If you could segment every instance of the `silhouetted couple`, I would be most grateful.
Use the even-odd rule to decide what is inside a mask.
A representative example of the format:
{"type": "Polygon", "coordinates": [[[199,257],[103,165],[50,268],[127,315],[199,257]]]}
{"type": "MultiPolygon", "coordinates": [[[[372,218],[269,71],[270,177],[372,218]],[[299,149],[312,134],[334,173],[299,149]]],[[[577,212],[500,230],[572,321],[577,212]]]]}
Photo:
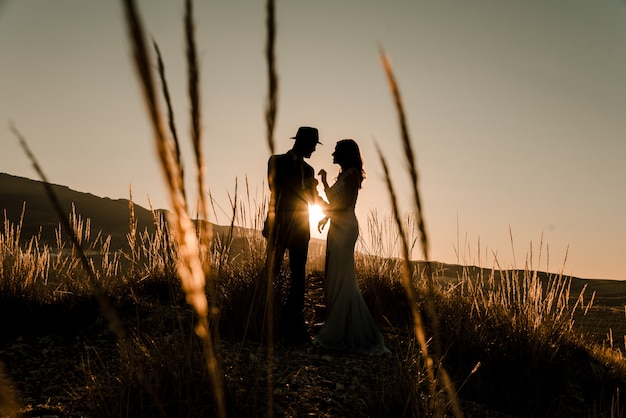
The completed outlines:
{"type": "Polygon", "coordinates": [[[282,312],[280,329],[283,336],[294,342],[310,341],[310,336],[304,317],[306,265],[310,235],[309,212],[308,205],[320,205],[326,216],[318,225],[320,232],[330,220],[327,242],[324,288],[326,307],[326,320],[312,342],[324,348],[371,354],[381,354],[389,351],[384,344],[384,340],[359,290],[354,259],[354,250],[358,235],[358,222],[354,212],[359,190],[364,177],[363,164],[358,144],[352,138],[337,141],[332,162],[340,166],[340,171],[335,183],[329,186],[325,169],[319,172],[328,203],[319,194],[313,168],[303,160],[310,157],[320,142],[317,128],[299,127],[293,147],[285,154],[271,156],[268,163],[268,180],[270,195],[268,219],[264,234],[268,239],[268,264],[277,278],[286,251],[289,257],[290,277],[290,287],[282,312]]]}

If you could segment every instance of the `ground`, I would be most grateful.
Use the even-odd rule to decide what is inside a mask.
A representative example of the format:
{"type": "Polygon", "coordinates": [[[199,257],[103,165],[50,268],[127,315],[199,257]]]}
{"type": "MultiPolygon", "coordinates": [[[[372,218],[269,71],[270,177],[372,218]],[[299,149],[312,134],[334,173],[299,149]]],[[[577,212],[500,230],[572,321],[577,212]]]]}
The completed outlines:
{"type": "MultiPolygon", "coordinates": [[[[327,352],[307,343],[295,346],[277,342],[274,347],[273,388],[275,416],[348,417],[382,416],[382,412],[368,410],[365,400],[380,390],[390,383],[389,371],[397,367],[399,349],[404,343],[404,336],[386,333],[386,342],[394,353],[379,357],[372,357],[355,354],[327,352]]],[[[20,337],[9,343],[0,346],[0,358],[4,363],[25,417],[57,416],[62,417],[97,416],[86,404],[87,395],[86,373],[88,357],[106,363],[119,356],[114,340],[104,324],[97,323],[75,336],[51,335],[20,337]]],[[[267,348],[254,341],[221,340],[220,344],[223,357],[222,365],[224,374],[228,379],[242,379],[255,382],[263,391],[267,384],[267,348]]],[[[489,412],[480,406],[468,402],[463,404],[465,416],[505,417],[494,412],[489,412]]],[[[262,412],[267,406],[265,400],[259,400],[259,408],[262,412]]],[[[154,311],[154,315],[161,317],[164,311],[160,308],[154,311]]],[[[241,385],[241,391],[252,391],[251,387],[241,385]]]]}
{"type": "MultiPolygon", "coordinates": [[[[392,354],[371,357],[357,354],[330,352],[314,346],[309,342],[295,345],[276,340],[272,365],[272,384],[268,385],[268,347],[250,339],[226,337],[219,340],[220,366],[228,386],[237,393],[228,394],[253,403],[261,415],[268,408],[266,394],[271,387],[274,416],[281,417],[315,416],[320,417],[356,417],[401,416],[402,410],[384,410],[384,405],[398,405],[397,398],[386,402],[385,396],[391,397],[399,395],[396,389],[398,364],[408,360],[404,357],[409,339],[406,330],[380,324],[387,344],[392,354]],[[380,396],[380,410],[371,410],[371,396],[380,396]]],[[[57,416],[62,417],[99,416],[90,406],[88,377],[95,364],[114,364],[119,357],[116,339],[108,329],[105,320],[96,315],[93,321],[79,322],[80,327],[69,332],[40,332],[3,340],[0,344],[0,366],[4,366],[4,380],[9,381],[21,411],[25,417],[57,416]]],[[[142,303],[141,306],[127,307],[117,311],[129,330],[140,328],[163,336],[159,326],[167,318],[181,317],[190,323],[191,311],[185,304],[142,303]]],[[[313,314],[309,321],[312,336],[324,317],[319,280],[313,280],[314,284],[307,298],[307,307],[313,314]]],[[[479,404],[465,400],[461,402],[464,417],[506,417],[479,404]]]]}

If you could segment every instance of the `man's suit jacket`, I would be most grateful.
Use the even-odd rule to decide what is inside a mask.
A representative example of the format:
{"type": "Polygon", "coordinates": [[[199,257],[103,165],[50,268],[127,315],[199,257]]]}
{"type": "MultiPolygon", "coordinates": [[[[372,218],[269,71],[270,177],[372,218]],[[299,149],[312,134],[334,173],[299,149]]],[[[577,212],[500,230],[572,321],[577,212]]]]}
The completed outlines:
{"type": "Polygon", "coordinates": [[[316,188],[317,182],[314,177],[314,169],[302,159],[299,159],[290,151],[284,154],[271,156],[268,162],[268,182],[271,194],[269,212],[274,215],[277,228],[278,239],[284,239],[288,237],[298,237],[309,240],[310,230],[308,210],[308,203],[314,204],[318,195],[316,188]]]}

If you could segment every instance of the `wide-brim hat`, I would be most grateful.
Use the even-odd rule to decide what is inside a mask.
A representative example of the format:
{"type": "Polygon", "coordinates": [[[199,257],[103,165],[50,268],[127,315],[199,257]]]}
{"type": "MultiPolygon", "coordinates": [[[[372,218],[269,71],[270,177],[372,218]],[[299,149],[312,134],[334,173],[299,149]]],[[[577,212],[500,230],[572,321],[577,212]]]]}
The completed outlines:
{"type": "Polygon", "coordinates": [[[299,128],[295,136],[290,138],[293,139],[300,140],[308,142],[311,142],[323,145],[319,140],[319,134],[318,129],[313,127],[304,126],[299,128]]]}

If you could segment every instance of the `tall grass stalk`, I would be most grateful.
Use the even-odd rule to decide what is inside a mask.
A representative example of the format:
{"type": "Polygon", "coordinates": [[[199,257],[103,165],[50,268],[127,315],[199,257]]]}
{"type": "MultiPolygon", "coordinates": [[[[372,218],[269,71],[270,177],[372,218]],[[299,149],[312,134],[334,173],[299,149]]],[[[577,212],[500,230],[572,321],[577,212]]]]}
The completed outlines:
{"type": "MultiPolygon", "coordinates": [[[[429,354],[427,339],[422,317],[418,309],[416,290],[413,281],[413,270],[410,262],[408,242],[406,236],[399,212],[395,190],[391,181],[388,167],[380,149],[376,143],[377,150],[384,173],[387,187],[390,197],[393,215],[397,227],[399,231],[402,245],[402,276],[413,319],[414,331],[416,337],[419,343],[421,352],[427,372],[431,394],[431,399],[436,403],[438,398],[437,394],[435,373],[433,360],[429,354]]],[[[441,405],[435,404],[433,409],[443,411],[443,408],[439,409],[441,405]]]]}
{"type": "MultiPolygon", "coordinates": [[[[157,61],[163,96],[167,107],[168,119],[168,124],[172,138],[175,153],[176,165],[179,170],[178,177],[184,180],[184,168],[178,135],[176,127],[174,113],[165,72],[165,68],[161,53],[157,43],[153,41],[155,52],[157,57],[157,61]]],[[[186,196],[185,188],[183,182],[182,189],[183,196],[186,196]]]]}
{"type": "MultiPolygon", "coordinates": [[[[214,339],[217,334],[211,327],[209,316],[217,312],[217,306],[210,306],[205,292],[208,266],[208,232],[203,228],[199,241],[185,201],[183,190],[183,181],[172,144],[165,135],[151,70],[151,66],[141,21],[133,0],[125,0],[124,7],[130,40],[134,53],[134,61],[144,96],[149,118],[153,129],[158,156],[160,160],[170,198],[172,213],[169,224],[173,226],[173,234],[178,246],[178,259],[177,270],[187,301],[194,309],[197,319],[196,333],[202,339],[206,356],[206,365],[210,375],[217,414],[221,417],[226,417],[226,411],[222,379],[214,339]]],[[[190,98],[192,105],[192,138],[196,159],[197,179],[199,191],[199,213],[206,219],[204,176],[205,168],[201,151],[200,136],[197,62],[195,56],[195,43],[193,35],[193,11],[191,1],[187,0],[185,10],[185,24],[190,98]]]]}
{"type": "MultiPolygon", "coordinates": [[[[143,282],[147,280],[154,282],[161,280],[168,280],[176,276],[176,265],[177,251],[175,243],[171,238],[167,226],[167,222],[163,213],[155,211],[149,201],[150,209],[155,227],[154,234],[146,230],[139,232],[135,230],[137,222],[134,216],[134,209],[130,211],[130,232],[127,237],[130,253],[121,252],[123,256],[130,264],[124,276],[126,280],[134,282],[143,282]]],[[[131,195],[128,207],[134,208],[131,195]]]]}
{"type": "MultiPolygon", "coordinates": [[[[267,250],[268,254],[267,261],[265,288],[265,322],[267,329],[267,335],[266,339],[268,347],[267,354],[267,415],[271,418],[274,414],[274,401],[273,397],[274,385],[273,367],[274,357],[274,276],[276,258],[274,210],[277,202],[270,201],[268,215],[269,230],[267,240],[267,250]]],[[[266,29],[267,33],[266,48],[266,54],[268,81],[268,94],[265,117],[267,134],[267,143],[271,154],[275,153],[274,130],[277,115],[278,99],[278,78],[276,70],[275,49],[276,24],[275,15],[275,0],[268,0],[266,4],[266,29]]]]}
{"type": "Polygon", "coordinates": [[[40,285],[46,285],[48,281],[48,275],[50,264],[49,251],[47,247],[40,248],[38,237],[32,237],[23,248],[20,241],[26,205],[24,203],[18,224],[12,224],[8,218],[6,210],[4,210],[3,233],[0,234],[0,294],[5,298],[28,295],[34,299],[41,297],[35,289],[40,285]]]}
{"type": "MultiPolygon", "coordinates": [[[[82,244],[82,232],[72,227],[71,221],[65,216],[60,202],[52,187],[34,155],[30,149],[25,138],[20,133],[15,126],[11,126],[12,131],[19,141],[22,147],[42,181],[47,195],[59,217],[61,224],[66,230],[72,244],[72,248],[76,250],[77,256],[81,263],[84,270],[87,274],[89,288],[97,300],[101,311],[108,321],[109,328],[117,338],[123,353],[128,354],[130,358],[132,352],[127,337],[126,331],[116,311],[111,305],[102,288],[98,279],[93,265],[87,256],[82,244]]],[[[160,406],[160,402],[154,393],[151,386],[146,386],[146,389],[156,406],[160,406]]],[[[136,375],[140,383],[145,383],[146,379],[141,367],[136,369],[136,375]]]]}
{"type": "Polygon", "coordinates": [[[266,126],[267,132],[267,142],[271,154],[275,153],[274,131],[276,120],[278,104],[278,78],[276,70],[275,47],[276,29],[275,8],[275,4],[274,0],[268,0],[266,6],[266,28],[267,32],[266,49],[266,55],[268,82],[268,95],[265,113],[266,126]]]}
{"type": "Polygon", "coordinates": [[[78,232],[73,229],[70,221],[64,213],[63,209],[60,202],[46,176],[33,153],[28,145],[26,140],[13,124],[10,129],[17,138],[30,161],[43,183],[46,193],[54,208],[62,225],[67,232],[74,248],[77,250],[77,254],[84,269],[88,276],[88,285],[97,299],[103,313],[107,319],[111,330],[120,340],[124,340],[126,334],[123,326],[116,312],[111,306],[100,285],[92,264],[85,254],[78,232]]]}
{"type": "MultiPolygon", "coordinates": [[[[401,235],[405,265],[404,271],[405,283],[415,322],[416,334],[419,339],[426,366],[433,385],[435,384],[433,365],[433,359],[438,369],[438,374],[449,397],[455,416],[461,417],[462,415],[457,395],[452,382],[441,362],[442,349],[439,337],[439,318],[434,306],[434,287],[429,260],[429,247],[418,184],[418,174],[415,156],[409,134],[404,108],[399,89],[390,61],[381,47],[379,52],[382,65],[388,80],[389,88],[392,94],[397,112],[401,133],[401,137],[407,164],[407,168],[411,181],[417,220],[417,224],[420,235],[424,260],[426,264],[426,275],[427,287],[429,296],[426,301],[427,310],[433,324],[434,358],[430,358],[427,348],[421,318],[417,310],[412,282],[412,274],[409,267],[409,260],[410,254],[407,236],[402,227],[395,196],[387,167],[381,151],[377,146],[378,153],[384,168],[387,185],[390,194],[394,216],[401,235]]],[[[433,399],[436,399],[436,391],[433,386],[432,393],[433,399]]],[[[437,413],[442,413],[440,409],[437,413]]]]}
{"type": "Polygon", "coordinates": [[[415,155],[412,146],[405,114],[404,107],[397,82],[389,59],[382,48],[379,49],[380,56],[383,67],[388,79],[389,87],[393,97],[397,112],[401,133],[401,137],[407,165],[407,170],[410,176],[418,225],[421,241],[424,261],[429,261],[429,244],[426,230],[418,184],[418,173],[415,155]]]}
{"type": "Polygon", "coordinates": [[[137,226],[138,224],[135,215],[133,199],[132,194],[132,187],[129,187],[129,234],[127,234],[127,240],[129,244],[130,252],[129,260],[133,263],[133,268],[135,264],[138,257],[137,256],[138,247],[137,242],[137,226]]]}
{"type": "Polygon", "coordinates": [[[219,247],[217,264],[218,266],[218,276],[220,275],[222,267],[226,264],[226,260],[230,257],[234,235],[234,229],[238,211],[238,182],[236,179],[234,193],[233,197],[229,196],[232,212],[232,214],[229,227],[225,236],[220,235],[218,239],[219,247]]]}
{"type": "Polygon", "coordinates": [[[207,214],[205,200],[206,187],[205,186],[205,176],[206,168],[203,155],[201,137],[202,139],[200,116],[201,107],[200,96],[200,82],[195,37],[195,29],[193,17],[193,4],[191,0],[185,0],[185,14],[184,19],[186,54],[188,81],[188,92],[190,104],[190,111],[191,139],[193,147],[197,171],[198,203],[198,218],[207,220],[207,214]]]}
{"type": "MultiPolygon", "coordinates": [[[[212,239],[211,225],[208,221],[208,212],[206,196],[207,189],[205,180],[206,172],[206,166],[202,150],[202,128],[200,118],[201,109],[200,94],[200,82],[195,33],[193,6],[192,0],[186,0],[184,20],[188,74],[188,92],[190,104],[191,130],[191,135],[197,171],[198,213],[200,236],[198,253],[202,268],[204,277],[210,281],[204,286],[208,291],[210,307],[208,314],[208,330],[212,334],[205,339],[206,360],[213,383],[217,403],[216,407],[221,417],[226,414],[223,390],[223,378],[217,359],[217,341],[219,337],[218,326],[219,308],[217,302],[217,286],[210,273],[211,266],[209,252],[212,239]]],[[[203,299],[207,297],[203,293],[203,299]]]]}

